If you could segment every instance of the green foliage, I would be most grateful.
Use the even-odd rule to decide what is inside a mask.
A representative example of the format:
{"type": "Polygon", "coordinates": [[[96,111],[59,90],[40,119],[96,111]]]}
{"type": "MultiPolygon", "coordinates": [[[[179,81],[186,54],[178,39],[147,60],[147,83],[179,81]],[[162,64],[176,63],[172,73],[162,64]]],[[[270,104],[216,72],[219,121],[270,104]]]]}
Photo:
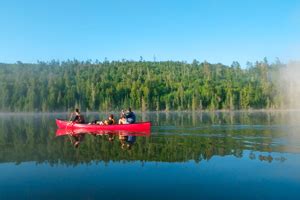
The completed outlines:
{"type": "Polygon", "coordinates": [[[242,69],[237,61],[230,66],[220,64],[200,63],[196,61],[190,64],[183,62],[177,62],[169,61],[165,62],[129,61],[108,61],[92,63],[90,61],[82,62],[75,60],[62,62],[39,62],[35,64],[26,64],[19,62],[15,64],[0,64],[0,111],[65,111],[78,106],[83,110],[118,110],[129,106],[143,111],[148,110],[191,110],[242,109],[278,108],[282,103],[282,98],[276,88],[272,77],[276,77],[282,64],[270,64],[265,60],[254,64],[248,63],[248,68],[242,69]]]}

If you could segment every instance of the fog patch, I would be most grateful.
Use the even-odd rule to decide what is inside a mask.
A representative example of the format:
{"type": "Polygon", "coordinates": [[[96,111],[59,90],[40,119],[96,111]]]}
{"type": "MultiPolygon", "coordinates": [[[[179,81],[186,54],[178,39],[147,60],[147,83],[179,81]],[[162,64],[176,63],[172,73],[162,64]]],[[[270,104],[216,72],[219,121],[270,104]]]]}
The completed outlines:
{"type": "Polygon", "coordinates": [[[290,62],[290,63],[280,69],[280,71],[279,78],[280,76],[279,82],[280,92],[283,99],[283,103],[281,107],[285,109],[300,109],[300,62],[290,62]]]}

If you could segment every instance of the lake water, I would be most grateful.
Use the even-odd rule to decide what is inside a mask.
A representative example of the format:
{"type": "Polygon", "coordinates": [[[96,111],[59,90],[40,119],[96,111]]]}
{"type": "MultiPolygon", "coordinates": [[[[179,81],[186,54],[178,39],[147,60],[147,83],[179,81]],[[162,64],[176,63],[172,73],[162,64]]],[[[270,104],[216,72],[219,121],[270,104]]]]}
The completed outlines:
{"type": "MultiPolygon", "coordinates": [[[[137,137],[135,143],[129,148],[122,146],[117,136],[110,142],[107,136],[100,136],[86,135],[78,148],[73,146],[68,136],[55,137],[56,129],[55,118],[68,118],[66,114],[0,114],[0,199],[122,199],[233,199],[298,199],[300,188],[300,112],[296,111],[284,112],[236,112],[194,113],[190,112],[150,113],[138,113],[138,120],[151,121],[152,125],[151,135],[137,137]]],[[[100,116],[93,113],[85,114],[87,119],[92,120],[100,116]]],[[[100,119],[104,118],[105,114],[101,114],[100,119]]]]}

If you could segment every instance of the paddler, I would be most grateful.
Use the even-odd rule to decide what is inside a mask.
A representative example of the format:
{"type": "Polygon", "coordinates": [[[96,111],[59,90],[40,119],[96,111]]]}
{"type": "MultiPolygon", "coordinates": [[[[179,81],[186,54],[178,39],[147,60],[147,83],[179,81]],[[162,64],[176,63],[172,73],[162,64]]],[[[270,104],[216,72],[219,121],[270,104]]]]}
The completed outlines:
{"type": "Polygon", "coordinates": [[[135,123],[136,119],[136,115],[135,114],[130,107],[129,109],[128,107],[128,111],[125,113],[122,109],[122,114],[124,114],[128,124],[130,124],[135,123]]]}
{"type": "Polygon", "coordinates": [[[75,112],[72,113],[70,118],[72,118],[73,114],[75,115],[74,119],[71,121],[74,123],[85,123],[85,121],[83,115],[81,115],[79,109],[77,108],[76,107],[75,112]]]}

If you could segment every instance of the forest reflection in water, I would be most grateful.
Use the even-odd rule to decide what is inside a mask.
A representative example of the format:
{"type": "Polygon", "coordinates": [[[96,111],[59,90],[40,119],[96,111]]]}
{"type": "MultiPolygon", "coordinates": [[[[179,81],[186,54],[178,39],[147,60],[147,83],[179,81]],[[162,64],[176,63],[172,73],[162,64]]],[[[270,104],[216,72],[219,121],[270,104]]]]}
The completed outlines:
{"type": "MultiPolygon", "coordinates": [[[[49,114],[0,114],[0,143],[1,147],[0,158],[1,163],[13,162],[17,163],[32,161],[39,163],[74,165],[102,161],[106,162],[115,161],[123,161],[186,162],[192,160],[198,163],[216,156],[234,155],[237,159],[245,156],[252,160],[257,159],[268,163],[275,162],[284,162],[287,158],[282,154],[273,153],[300,153],[300,146],[299,131],[300,127],[297,123],[299,118],[299,112],[278,112],[175,112],[166,113],[162,112],[138,113],[138,121],[152,121],[152,127],[151,136],[137,136],[132,144],[127,147],[128,141],[122,142],[122,137],[116,136],[110,139],[111,135],[94,136],[89,134],[85,136],[78,149],[73,147],[68,136],[55,137],[56,127],[54,118],[67,118],[67,113],[49,114]]],[[[89,121],[97,118],[104,118],[108,113],[84,113],[89,121]]]]}

